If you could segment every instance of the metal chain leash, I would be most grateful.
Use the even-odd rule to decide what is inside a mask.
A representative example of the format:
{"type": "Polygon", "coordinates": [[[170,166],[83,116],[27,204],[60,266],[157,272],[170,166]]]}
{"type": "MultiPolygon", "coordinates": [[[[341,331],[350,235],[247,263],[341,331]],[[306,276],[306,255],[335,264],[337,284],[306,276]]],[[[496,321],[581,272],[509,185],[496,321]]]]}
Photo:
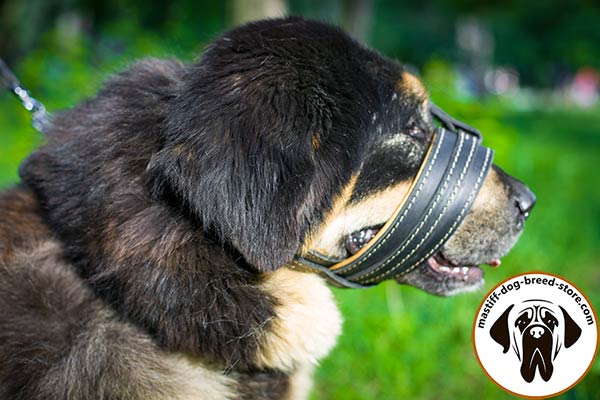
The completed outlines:
{"type": "Polygon", "coordinates": [[[4,61],[0,57],[0,81],[4,86],[18,97],[24,108],[32,114],[32,125],[39,133],[44,133],[48,125],[48,114],[43,104],[30,95],[4,61]]]}

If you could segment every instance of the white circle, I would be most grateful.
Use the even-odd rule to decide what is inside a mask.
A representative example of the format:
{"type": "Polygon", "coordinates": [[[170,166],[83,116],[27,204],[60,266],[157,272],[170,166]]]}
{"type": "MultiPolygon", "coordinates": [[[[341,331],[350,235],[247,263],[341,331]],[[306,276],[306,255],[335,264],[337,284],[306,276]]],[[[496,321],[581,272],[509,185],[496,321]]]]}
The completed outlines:
{"type": "Polygon", "coordinates": [[[496,286],[487,294],[478,311],[474,322],[473,335],[475,351],[481,365],[490,378],[505,390],[522,396],[533,397],[543,397],[555,395],[569,389],[585,375],[594,361],[598,344],[598,326],[592,306],[584,295],[572,284],[561,277],[538,272],[533,272],[512,277],[496,286]]]}

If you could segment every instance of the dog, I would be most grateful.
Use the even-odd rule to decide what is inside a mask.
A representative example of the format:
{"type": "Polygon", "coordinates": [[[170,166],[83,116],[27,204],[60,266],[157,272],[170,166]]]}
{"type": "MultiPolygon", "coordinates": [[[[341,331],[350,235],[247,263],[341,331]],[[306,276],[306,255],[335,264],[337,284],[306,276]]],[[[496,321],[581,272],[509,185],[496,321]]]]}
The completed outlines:
{"type": "Polygon", "coordinates": [[[562,347],[569,348],[576,343],[580,336],[582,331],[578,324],[573,320],[564,308],[549,301],[538,299],[533,299],[522,302],[516,308],[514,304],[508,307],[499,318],[495,321],[490,330],[491,337],[503,347],[503,352],[507,354],[512,342],[514,351],[521,364],[520,371],[521,375],[526,382],[533,382],[537,370],[543,381],[549,381],[554,371],[554,362],[562,347]]]}
{"type": "MultiPolygon", "coordinates": [[[[45,144],[23,161],[19,171],[22,183],[0,194],[0,399],[306,399],[314,365],[332,349],[341,330],[341,318],[330,290],[321,276],[288,268],[293,256],[313,250],[336,258],[356,253],[392,214],[418,170],[434,131],[425,86],[400,64],[362,46],[336,27],[295,17],[255,22],[233,29],[214,41],[196,62],[185,64],[175,60],[144,60],[108,80],[95,96],[53,117],[45,144]]],[[[484,280],[479,264],[497,265],[518,238],[536,198],[526,186],[494,166],[464,221],[440,251],[397,281],[441,296],[479,288],[484,280]]]]}

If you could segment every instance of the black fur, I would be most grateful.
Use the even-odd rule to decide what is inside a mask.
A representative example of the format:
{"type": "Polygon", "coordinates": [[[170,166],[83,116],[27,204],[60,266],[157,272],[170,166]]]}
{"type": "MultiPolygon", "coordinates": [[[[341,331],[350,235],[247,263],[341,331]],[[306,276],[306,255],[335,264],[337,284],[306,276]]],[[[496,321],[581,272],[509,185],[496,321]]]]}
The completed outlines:
{"type": "Polygon", "coordinates": [[[272,316],[272,299],[251,286],[257,282],[258,276],[238,267],[235,261],[221,246],[205,238],[200,227],[167,203],[155,200],[151,194],[152,186],[147,167],[153,154],[161,150],[161,130],[173,95],[171,91],[179,87],[176,74],[183,72],[183,66],[173,62],[148,61],[137,65],[107,84],[97,97],[72,110],[57,117],[50,144],[36,152],[21,166],[22,178],[35,190],[45,212],[45,218],[65,245],[67,254],[80,268],[82,274],[101,297],[127,317],[157,337],[160,343],[168,348],[198,354],[229,367],[252,360],[256,350],[256,338],[247,332],[264,325],[272,316]]]}
{"type": "Polygon", "coordinates": [[[241,261],[258,271],[270,271],[292,260],[310,226],[320,218],[351,173],[357,170],[368,139],[370,118],[379,101],[374,63],[384,61],[331,26],[294,19],[254,23],[232,31],[212,44],[197,63],[187,66],[171,61],[143,61],[107,83],[96,97],[57,117],[50,135],[52,142],[29,157],[20,169],[23,180],[34,189],[44,208],[46,220],[67,246],[67,253],[98,293],[121,312],[155,335],[163,346],[204,355],[229,366],[248,363],[258,344],[246,332],[266,324],[272,315],[272,299],[252,287],[259,276],[238,267],[241,261]],[[238,261],[221,243],[230,243],[244,258],[238,261]],[[216,231],[218,244],[206,239],[202,230],[216,231]],[[313,136],[318,135],[319,147],[312,146],[313,136]]]}
{"type": "Polygon", "coordinates": [[[0,262],[0,358],[0,400],[70,399],[133,399],[137,400],[166,398],[176,393],[176,382],[169,380],[172,373],[159,359],[157,346],[139,331],[123,323],[95,297],[63,259],[56,243],[48,241],[26,256],[14,257],[9,266],[0,262]]]}
{"type": "MultiPolygon", "coordinates": [[[[192,354],[219,368],[247,375],[246,398],[263,398],[253,393],[265,390],[265,398],[276,398],[287,389],[287,375],[278,371],[256,371],[256,355],[261,345],[259,332],[269,331],[277,301],[259,288],[264,273],[275,270],[290,261],[312,229],[319,225],[343,186],[358,172],[369,151],[372,156],[378,140],[409,126],[419,101],[406,98],[393,109],[385,109],[403,69],[360,45],[332,26],[296,18],[256,22],[230,31],[211,45],[197,62],[187,65],[174,61],[145,60],[108,81],[95,97],[54,117],[48,143],[30,156],[20,167],[21,178],[35,195],[35,211],[60,244],[60,254],[49,255],[50,259],[29,261],[38,267],[35,286],[12,289],[21,278],[12,273],[0,279],[0,359],[0,393],[7,398],[46,398],[37,386],[56,360],[64,360],[67,353],[82,363],[82,354],[72,355],[72,338],[90,334],[102,318],[112,325],[119,318],[135,324],[140,331],[152,335],[162,349],[192,354]],[[39,296],[53,296],[51,279],[43,275],[66,276],[56,288],[56,295],[42,317],[24,302],[46,301],[39,296]],[[375,131],[373,115],[388,119],[383,130],[375,131]],[[82,280],[67,274],[72,262],[82,280]],[[19,364],[19,360],[39,359],[41,364],[19,364]],[[112,316],[102,316],[100,310],[108,304],[112,316]],[[32,326],[31,337],[17,335],[32,326]],[[83,288],[70,297],[70,286],[83,288]]],[[[125,354],[151,351],[134,342],[125,354]]],[[[117,367],[106,379],[125,382],[117,367]]],[[[70,379],[94,382],[97,377],[73,374],[70,379]]],[[[60,381],[56,390],[66,390],[69,383],[60,381]]],[[[20,227],[5,222],[6,232],[20,227]]],[[[50,398],[66,398],[56,391],[50,398]]]]}
{"type": "Polygon", "coordinates": [[[373,81],[367,78],[365,58],[372,55],[331,26],[290,19],[276,23],[269,21],[256,23],[229,33],[209,47],[198,63],[188,68],[183,77],[180,95],[173,102],[165,124],[164,147],[151,160],[150,171],[156,193],[166,188],[183,200],[205,227],[214,227],[221,237],[232,243],[250,264],[260,271],[271,271],[290,261],[300,246],[311,222],[317,220],[333,194],[358,166],[358,153],[369,124],[369,117],[377,102],[373,81]],[[312,148],[313,139],[320,143],[318,149],[312,148]],[[341,57],[350,62],[337,62],[341,57]]]}

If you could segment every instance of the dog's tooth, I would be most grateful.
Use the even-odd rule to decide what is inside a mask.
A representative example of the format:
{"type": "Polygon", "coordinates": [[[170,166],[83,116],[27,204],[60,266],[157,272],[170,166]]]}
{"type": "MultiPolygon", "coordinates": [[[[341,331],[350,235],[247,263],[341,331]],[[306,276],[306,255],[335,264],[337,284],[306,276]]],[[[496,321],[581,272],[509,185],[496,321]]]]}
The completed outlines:
{"type": "Polygon", "coordinates": [[[469,267],[462,267],[462,272],[463,274],[467,274],[469,270],[469,267]]]}
{"type": "Polygon", "coordinates": [[[453,273],[459,273],[460,271],[460,267],[454,267],[452,270],[453,273]]]}

